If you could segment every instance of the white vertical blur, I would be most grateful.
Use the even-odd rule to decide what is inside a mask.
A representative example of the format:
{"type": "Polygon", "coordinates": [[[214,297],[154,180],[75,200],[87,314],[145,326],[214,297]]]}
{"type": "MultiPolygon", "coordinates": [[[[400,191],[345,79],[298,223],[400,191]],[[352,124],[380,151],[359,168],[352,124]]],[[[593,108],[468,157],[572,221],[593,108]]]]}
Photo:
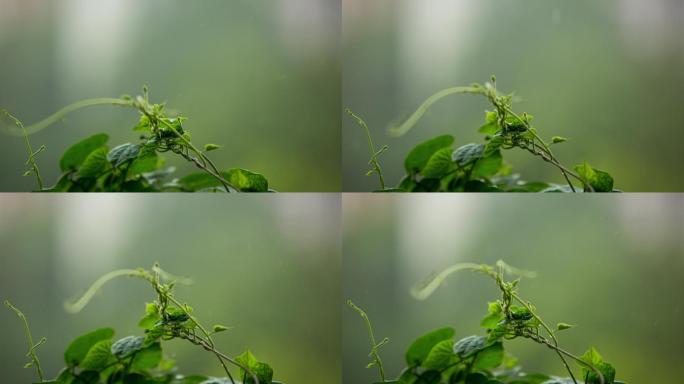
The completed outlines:
{"type": "MultiPolygon", "coordinates": [[[[56,209],[54,215],[56,223],[55,228],[55,265],[57,269],[55,276],[60,276],[70,279],[78,275],[90,277],[104,271],[116,267],[115,261],[121,251],[127,248],[131,235],[139,229],[135,226],[140,222],[136,217],[141,209],[140,203],[141,199],[134,199],[127,195],[107,194],[76,194],[62,197],[55,200],[56,209]]],[[[60,281],[64,288],[72,289],[67,281],[60,281]]]]}
{"type": "Polygon", "coordinates": [[[417,276],[421,278],[434,271],[458,262],[470,262],[475,260],[479,255],[465,254],[459,251],[467,247],[480,222],[476,219],[481,215],[482,209],[487,200],[476,194],[421,194],[412,195],[410,199],[398,200],[395,206],[399,213],[398,238],[401,245],[397,248],[402,252],[399,256],[401,264],[399,274],[401,281],[415,281],[417,276]]]}
{"type": "Polygon", "coordinates": [[[50,7],[45,5],[45,1],[39,0],[2,0],[0,3],[0,43],[4,40],[8,41],[12,41],[13,35],[18,33],[19,25],[28,21],[37,25],[48,22],[50,14],[50,7]]]}
{"type": "MultiPolygon", "coordinates": [[[[270,197],[264,201],[275,213],[280,234],[292,245],[308,252],[301,252],[300,255],[312,255],[317,258],[325,255],[315,252],[329,249],[333,246],[339,246],[341,213],[341,198],[339,194],[305,193],[270,197]]],[[[307,260],[302,259],[297,261],[306,264],[307,260]]]]}
{"type": "Polygon", "coordinates": [[[120,70],[120,62],[125,50],[132,44],[135,23],[131,22],[137,2],[126,0],[65,0],[60,3],[56,42],[58,64],[56,78],[61,79],[62,91],[69,96],[73,90],[78,89],[80,94],[74,97],[82,97],[84,87],[92,87],[91,92],[99,94],[112,88],[120,70]]]}
{"type": "MultiPolygon", "coordinates": [[[[648,262],[656,263],[669,256],[669,252],[656,252],[662,247],[669,247],[673,244],[680,244],[684,250],[684,200],[679,194],[657,194],[658,198],[652,198],[653,195],[635,195],[616,199],[617,204],[616,211],[619,218],[620,230],[625,233],[619,237],[630,243],[630,248],[649,252],[648,262]]],[[[634,254],[643,254],[638,251],[634,254]]]]}
{"type": "Polygon", "coordinates": [[[677,0],[621,0],[616,3],[616,15],[618,19],[622,37],[628,53],[637,59],[659,58],[671,51],[684,49],[684,39],[682,35],[684,31],[681,21],[684,16],[684,2],[677,0]]]}
{"type": "MultiPolygon", "coordinates": [[[[398,34],[399,56],[396,61],[401,67],[400,71],[404,87],[431,81],[442,76],[448,72],[457,71],[460,61],[456,58],[464,56],[464,52],[471,46],[473,24],[478,22],[478,18],[480,7],[476,2],[466,1],[423,0],[419,1],[402,1],[400,10],[398,34]]],[[[405,90],[409,94],[416,91],[409,89],[405,90]]]]}
{"type": "Polygon", "coordinates": [[[312,0],[277,0],[275,9],[279,36],[286,48],[286,52],[293,59],[316,59],[320,57],[322,51],[334,49],[338,41],[339,25],[334,24],[339,22],[339,5],[334,1],[312,0]]]}

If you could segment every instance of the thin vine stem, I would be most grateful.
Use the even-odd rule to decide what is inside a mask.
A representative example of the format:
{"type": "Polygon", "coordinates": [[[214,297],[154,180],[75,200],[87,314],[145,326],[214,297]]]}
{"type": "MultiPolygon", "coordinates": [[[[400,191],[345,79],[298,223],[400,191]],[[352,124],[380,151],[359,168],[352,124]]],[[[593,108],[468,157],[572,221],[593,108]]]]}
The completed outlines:
{"type": "Polygon", "coordinates": [[[208,173],[215,178],[225,187],[227,191],[233,190],[240,191],[240,189],[228,181],[223,178],[213,162],[201,151],[194,146],[187,138],[182,135],[170,124],[163,119],[158,120],[169,129],[194,152],[204,161],[201,163],[195,159],[191,159],[198,167],[208,173]],[[210,169],[205,165],[209,163],[210,169]]]}
{"type": "Polygon", "coordinates": [[[31,166],[31,170],[28,172],[32,172],[35,175],[38,186],[40,190],[44,189],[44,183],[36,159],[36,155],[45,150],[46,148],[43,144],[38,150],[34,151],[30,142],[29,138],[29,134],[27,129],[21,121],[7,111],[6,110],[2,110],[3,113],[14,122],[15,126],[19,129],[20,133],[24,140],[24,144],[27,152],[28,158],[26,164],[31,166]]]}
{"type": "Polygon", "coordinates": [[[372,167],[368,174],[374,173],[378,174],[380,186],[383,191],[386,188],[383,172],[377,157],[390,148],[386,145],[377,150],[371,136],[370,130],[365,121],[348,108],[347,107],[346,113],[356,120],[357,124],[362,127],[366,135],[369,148],[371,155],[370,159],[368,163],[372,167]]]}
{"type": "Polygon", "coordinates": [[[532,307],[528,303],[521,299],[519,295],[514,292],[511,292],[511,297],[517,301],[526,308],[545,330],[549,335],[553,341],[553,346],[567,371],[572,379],[573,383],[577,384],[577,382],[572,371],[572,370],[562,354],[559,350],[558,341],[554,333],[551,329],[536,313],[532,307]]]}
{"type": "Polygon", "coordinates": [[[31,359],[32,365],[36,368],[36,372],[39,378],[40,382],[44,382],[44,373],[42,369],[40,361],[36,353],[36,349],[47,341],[46,337],[41,338],[38,343],[34,343],[32,335],[28,321],[26,317],[23,312],[13,305],[9,300],[5,300],[4,304],[16,314],[22,321],[24,326],[25,336],[29,347],[26,355],[31,359]]]}
{"type": "Polygon", "coordinates": [[[369,318],[365,312],[359,307],[354,304],[351,300],[347,300],[347,304],[359,314],[365,322],[367,329],[371,346],[369,357],[371,357],[373,361],[371,364],[376,365],[378,368],[380,377],[382,382],[386,381],[385,380],[385,373],[382,361],[378,352],[378,349],[387,343],[389,340],[388,338],[384,338],[380,343],[377,343],[374,334],[372,326],[369,318]]]}

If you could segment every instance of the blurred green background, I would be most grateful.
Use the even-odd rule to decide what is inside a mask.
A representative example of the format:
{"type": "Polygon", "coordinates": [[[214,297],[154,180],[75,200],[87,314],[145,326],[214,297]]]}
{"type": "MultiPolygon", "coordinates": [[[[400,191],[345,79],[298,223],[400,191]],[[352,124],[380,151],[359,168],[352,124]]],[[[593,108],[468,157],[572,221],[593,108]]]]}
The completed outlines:
{"type": "MultiPolygon", "coordinates": [[[[152,101],[167,101],[169,108],[181,112],[189,118],[186,126],[197,144],[216,143],[225,147],[211,155],[222,168],[241,167],[265,174],[272,187],[281,191],[340,191],[340,73],[339,50],[340,2],[323,0],[207,0],[200,2],[173,0],[106,0],[94,2],[87,0],[3,0],[0,15],[0,108],[8,109],[28,126],[75,100],[94,97],[117,97],[122,94],[139,94],[143,84],[149,85],[152,101]]],[[[112,144],[137,141],[138,134],[130,130],[137,123],[136,111],[100,105],[71,114],[62,122],[30,137],[36,147],[45,144],[48,150],[37,159],[49,183],[54,183],[58,174],[58,159],[67,147],[85,136],[98,132],[110,133],[112,144]]],[[[35,187],[33,178],[22,178],[26,156],[21,138],[0,134],[0,191],[27,191],[35,187]]],[[[177,173],[183,174],[194,169],[181,161],[170,161],[171,165],[181,165],[177,173]]]]}
{"type": "MultiPolygon", "coordinates": [[[[403,158],[414,145],[438,134],[452,133],[458,146],[483,139],[476,129],[483,123],[485,109],[490,107],[484,98],[469,95],[451,96],[439,102],[412,131],[400,138],[388,138],[385,129],[392,123],[408,116],[427,97],[444,88],[486,81],[494,73],[500,90],[517,94],[522,100],[515,109],[535,115],[535,125],[545,139],[558,135],[570,138],[568,143],[558,146],[555,152],[565,164],[572,166],[586,160],[596,167],[613,173],[618,188],[629,191],[683,191],[684,185],[681,169],[684,158],[681,143],[684,139],[684,26],[681,22],[684,6],[681,0],[577,0],[457,0],[343,0],[343,104],[366,119],[378,144],[389,144],[390,150],[381,157],[388,181],[395,186],[403,174],[403,158]]],[[[343,125],[343,190],[362,191],[377,188],[377,177],[364,177],[369,156],[365,135],[352,119],[345,117],[343,125]]],[[[561,182],[562,178],[555,168],[520,151],[506,153],[507,160],[527,179],[561,182]]]]}
{"type": "MultiPolygon", "coordinates": [[[[373,322],[377,338],[390,337],[390,342],[380,351],[388,373],[393,378],[403,367],[405,350],[413,339],[435,328],[453,325],[457,338],[483,333],[478,324],[487,311],[487,304],[500,296],[495,284],[486,277],[466,272],[454,275],[427,300],[418,302],[409,295],[409,288],[429,274],[459,262],[493,263],[500,258],[517,267],[538,271],[537,279],[523,279],[519,286],[521,295],[536,304],[540,314],[550,323],[565,322],[578,325],[558,337],[567,350],[582,353],[593,344],[616,368],[618,377],[628,383],[667,383],[681,375],[684,313],[681,296],[684,289],[684,197],[666,194],[654,195],[643,194],[585,197],[552,196],[432,195],[373,196],[348,194],[343,197],[343,295],[365,309],[373,322]]],[[[359,315],[340,302],[343,316],[343,383],[371,383],[378,372],[367,368],[369,345],[366,329],[359,315]]],[[[507,345],[527,370],[563,375],[563,366],[549,349],[524,341],[512,341],[507,345]]]]}
{"type": "MultiPolygon", "coordinates": [[[[229,200],[213,195],[179,199],[171,195],[64,195],[60,196],[5,194],[0,200],[0,298],[9,299],[28,316],[35,337],[47,336],[48,342],[38,351],[47,374],[54,376],[63,365],[63,351],[74,337],[101,326],[114,326],[117,337],[141,333],[136,323],[144,313],[144,304],[156,298],[148,284],[137,280],[118,280],[108,284],[80,314],[67,314],[62,307],[63,301],[81,293],[101,274],[120,268],[151,267],[156,260],[169,272],[192,277],[195,285],[177,287],[177,296],[195,308],[195,315],[207,325],[224,324],[235,328],[216,336],[217,348],[233,356],[248,348],[260,359],[272,365],[276,378],[286,383],[339,383],[340,365],[340,240],[339,195],[312,195],[244,196],[229,200]]],[[[3,306],[0,312],[3,346],[0,350],[0,383],[31,383],[35,371],[23,368],[26,349],[22,325],[17,317],[3,306]]],[[[164,347],[184,373],[221,375],[222,371],[216,360],[194,346],[174,341],[164,347]]]]}

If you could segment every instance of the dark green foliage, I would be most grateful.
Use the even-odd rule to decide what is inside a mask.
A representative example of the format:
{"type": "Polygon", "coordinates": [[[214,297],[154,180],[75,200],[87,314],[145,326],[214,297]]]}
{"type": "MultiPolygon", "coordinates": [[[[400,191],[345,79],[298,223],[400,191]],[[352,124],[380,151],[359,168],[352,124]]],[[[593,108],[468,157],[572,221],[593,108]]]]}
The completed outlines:
{"type": "MultiPolygon", "coordinates": [[[[513,94],[503,95],[497,91],[495,77],[490,82],[464,87],[456,87],[443,90],[430,97],[401,125],[389,130],[396,136],[403,135],[416,124],[432,104],[445,97],[454,94],[474,94],[484,96],[495,109],[485,112],[485,122],[477,131],[485,135],[483,143],[466,143],[454,148],[454,137],[450,135],[441,135],[416,145],[406,156],[404,166],[406,173],[396,188],[385,188],[383,180],[381,191],[402,192],[576,192],[582,190],[586,192],[613,192],[613,178],[606,172],[591,167],[586,162],[571,169],[562,164],[552,151],[552,146],[568,141],[565,137],[555,136],[547,142],[540,137],[532,124],[533,116],[526,113],[518,114],[512,110],[513,94]],[[512,173],[512,167],[504,161],[503,152],[511,149],[520,149],[557,168],[567,183],[563,185],[550,183],[525,181],[519,174],[512,173]],[[572,183],[580,184],[581,189],[572,183]]],[[[371,159],[382,180],[381,171],[376,154],[371,159]]],[[[352,115],[367,130],[366,124],[358,116],[352,115]]]]}
{"type": "Polygon", "coordinates": [[[67,346],[64,355],[66,367],[52,380],[45,380],[35,349],[45,341],[44,337],[37,345],[33,343],[28,325],[22,313],[8,302],[7,306],[16,312],[24,321],[31,360],[25,367],[36,366],[40,383],[75,384],[283,384],[273,380],[273,370],[267,363],[257,360],[249,350],[234,359],[217,350],[212,335],[230,329],[222,325],[215,325],[210,332],[192,315],[192,308],[178,300],[173,293],[174,284],[188,281],[169,274],[155,265],[151,271],[142,269],[113,271],[99,278],[80,299],[66,305],[67,310],[76,312],[83,308],[104,284],[113,279],[124,276],[139,278],[149,282],[157,296],[156,301],[146,304],[144,315],[138,324],[144,331],[143,335],[131,335],[114,339],[114,330],[110,328],[100,328],[78,337],[67,346]],[[161,344],[172,339],[184,340],[213,355],[220,363],[225,372],[225,377],[216,378],[199,375],[186,376],[180,373],[173,360],[165,359],[161,344]],[[233,366],[239,370],[239,376],[234,376],[228,366],[233,366]]]}
{"type": "Polygon", "coordinates": [[[99,342],[106,340],[110,340],[114,334],[114,330],[110,328],[101,328],[85,334],[72,341],[65,351],[65,362],[69,367],[78,366],[85,358],[91,348],[99,342]]]}
{"type": "MultiPolygon", "coordinates": [[[[480,321],[486,335],[473,335],[455,339],[454,328],[440,328],[419,337],[408,347],[406,354],[406,367],[396,380],[386,380],[382,369],[381,380],[374,383],[428,384],[625,384],[615,380],[615,369],[592,347],[583,356],[577,356],[560,347],[555,333],[572,328],[570,324],[559,322],[554,330],[548,326],[537,313],[534,305],[520,297],[517,290],[519,279],[507,282],[503,275],[534,276],[531,272],[516,269],[500,261],[494,266],[474,264],[457,264],[429,277],[414,287],[412,294],[419,300],[427,298],[450,275],[458,271],[468,270],[484,274],[493,279],[501,292],[501,299],[488,303],[486,316],[480,321]],[[504,343],[514,339],[524,339],[543,345],[557,355],[568,373],[569,378],[562,378],[536,373],[526,373],[516,359],[505,351],[504,343]],[[581,376],[576,376],[569,364],[570,359],[581,369],[581,376]]],[[[358,309],[364,318],[370,330],[370,321],[362,310],[358,309]]],[[[381,363],[376,348],[374,360],[381,363]]]]}
{"type": "Polygon", "coordinates": [[[448,327],[435,330],[416,339],[407,349],[405,358],[408,365],[418,365],[428,358],[429,355],[434,346],[443,341],[452,339],[455,333],[455,329],[448,327]]]}
{"type": "Polygon", "coordinates": [[[190,134],[183,126],[184,116],[169,116],[164,105],[149,103],[146,87],[142,95],[135,98],[127,96],[117,99],[100,99],[84,100],[68,106],[40,122],[25,128],[19,120],[14,119],[18,129],[15,133],[24,136],[31,168],[25,175],[36,174],[39,191],[58,192],[146,192],[169,191],[196,192],[269,192],[268,182],[263,175],[239,168],[234,168],[224,171],[219,170],[205,152],[219,150],[221,146],[214,144],[205,144],[203,152],[192,143],[190,134]],[[108,135],[101,133],[83,139],[66,150],[59,163],[62,174],[52,187],[44,187],[35,157],[45,146],[34,152],[28,140],[29,134],[45,128],[61,118],[64,114],[83,107],[101,104],[117,105],[136,109],[141,117],[132,130],[140,133],[140,142],[108,146],[108,135]],[[177,155],[200,169],[202,173],[185,176],[179,179],[173,178],[174,167],[164,167],[165,159],[159,155],[169,152],[177,155]]]}

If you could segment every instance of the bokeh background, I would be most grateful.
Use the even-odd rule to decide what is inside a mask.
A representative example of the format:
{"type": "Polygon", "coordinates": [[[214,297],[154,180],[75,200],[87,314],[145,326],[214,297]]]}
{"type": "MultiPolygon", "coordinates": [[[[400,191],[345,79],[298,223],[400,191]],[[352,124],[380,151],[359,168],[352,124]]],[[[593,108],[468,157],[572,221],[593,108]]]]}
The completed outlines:
{"type": "MultiPolygon", "coordinates": [[[[684,355],[684,336],[680,330],[684,317],[681,295],[684,289],[684,199],[677,195],[635,194],[597,197],[430,195],[375,196],[348,194],[343,198],[343,295],[365,309],[372,320],[377,338],[390,337],[390,342],[380,350],[389,376],[398,375],[403,366],[405,350],[413,339],[437,327],[454,326],[457,338],[483,333],[478,324],[487,311],[487,302],[499,298],[499,292],[492,281],[480,275],[464,272],[452,276],[426,301],[418,301],[409,296],[410,287],[428,275],[459,262],[495,263],[499,258],[517,267],[537,271],[540,276],[520,282],[520,294],[536,304],[540,314],[550,323],[567,322],[578,326],[559,335],[560,342],[569,350],[582,353],[593,344],[616,367],[618,377],[628,383],[665,383],[679,376],[684,355]]],[[[371,383],[377,376],[376,369],[367,369],[369,345],[366,329],[359,315],[340,302],[343,315],[343,383],[371,383]]],[[[524,341],[508,342],[508,347],[528,370],[563,375],[563,366],[549,349],[524,341]]]]}
{"type": "MultiPolygon", "coordinates": [[[[168,107],[189,117],[186,127],[197,144],[216,143],[225,147],[211,155],[222,168],[240,167],[266,174],[273,188],[282,191],[340,191],[340,67],[339,56],[340,4],[335,0],[206,0],[198,3],[179,0],[152,0],[143,2],[131,0],[2,0],[0,15],[0,107],[8,110],[29,125],[76,100],[94,97],[117,97],[122,94],[139,94],[144,83],[149,86],[152,101],[167,101],[168,107]]],[[[135,111],[116,107],[98,106],[71,114],[62,122],[30,137],[37,148],[44,143],[48,150],[39,156],[39,165],[52,185],[59,172],[57,161],[68,146],[87,135],[99,132],[108,132],[112,144],[137,141],[138,134],[131,131],[137,120],[135,111]]],[[[27,191],[35,187],[33,178],[22,178],[26,156],[21,138],[0,135],[0,191],[27,191]]],[[[181,174],[194,169],[181,161],[169,161],[181,174]]]]}
{"type": "MultiPolygon", "coordinates": [[[[193,306],[196,316],[207,325],[224,324],[235,328],[215,337],[219,349],[231,355],[239,354],[246,348],[274,368],[276,378],[286,383],[340,383],[340,283],[340,196],[319,194],[315,195],[242,196],[238,199],[227,199],[213,195],[180,199],[170,195],[66,195],[58,196],[5,194],[0,201],[0,299],[9,299],[28,316],[35,337],[47,336],[48,342],[38,351],[47,374],[54,376],[63,365],[63,351],[73,338],[98,327],[113,326],[117,337],[141,333],[136,323],[144,313],[144,304],[156,298],[149,285],[142,281],[122,279],[110,282],[80,314],[67,314],[62,307],[64,301],[81,293],[101,274],[120,268],[150,267],[157,260],[166,271],[194,278],[193,286],[177,286],[177,297],[193,306]]],[[[34,377],[34,370],[24,369],[26,346],[21,321],[2,305],[0,312],[3,346],[0,350],[0,383],[29,383],[34,377]]],[[[216,360],[194,346],[174,340],[164,347],[183,373],[221,375],[222,371],[216,360]]]]}
{"type": "MultiPolygon", "coordinates": [[[[684,3],[679,0],[609,0],[605,1],[521,0],[343,0],[343,104],[366,119],[378,145],[388,143],[391,150],[380,157],[388,180],[394,186],[403,174],[403,158],[415,144],[439,134],[450,133],[455,136],[457,146],[483,139],[476,129],[483,123],[485,109],[490,107],[484,98],[466,95],[451,96],[437,103],[412,131],[400,138],[387,137],[386,128],[392,123],[406,117],[426,98],[442,88],[485,81],[496,73],[499,89],[508,92],[515,91],[521,99],[515,109],[533,114],[540,134],[547,139],[555,135],[569,137],[570,141],[555,148],[556,153],[563,162],[571,166],[586,160],[596,167],[613,173],[618,188],[629,191],[683,191],[684,183],[680,167],[684,160],[680,144],[684,139],[684,48],[684,3]]],[[[343,119],[343,188],[347,191],[365,191],[377,188],[377,177],[364,177],[369,156],[365,135],[352,119],[343,119]]],[[[508,151],[506,156],[510,163],[529,180],[563,181],[555,169],[521,151],[508,151]]]]}

